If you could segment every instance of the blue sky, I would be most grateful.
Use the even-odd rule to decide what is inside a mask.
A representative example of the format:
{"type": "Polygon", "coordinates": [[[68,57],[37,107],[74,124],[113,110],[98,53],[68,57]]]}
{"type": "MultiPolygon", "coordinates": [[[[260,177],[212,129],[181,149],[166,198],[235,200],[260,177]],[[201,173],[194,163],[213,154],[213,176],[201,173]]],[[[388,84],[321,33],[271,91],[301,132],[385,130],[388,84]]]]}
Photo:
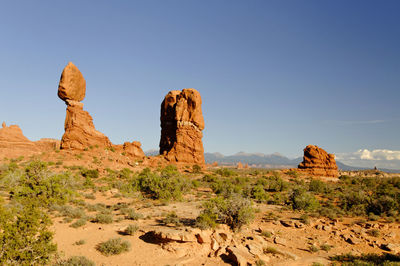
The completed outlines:
{"type": "Polygon", "coordinates": [[[35,141],[43,137],[62,138],[65,115],[65,104],[56,96],[60,74],[69,60],[78,66],[88,83],[84,108],[93,116],[96,128],[106,134],[115,143],[137,140],[141,141],[144,150],[158,148],[160,134],[159,109],[163,98],[170,89],[195,88],[200,91],[203,101],[203,112],[206,124],[203,141],[206,151],[230,154],[240,151],[270,153],[277,152],[293,157],[302,156],[302,149],[308,144],[317,144],[333,154],[353,154],[361,150],[382,150],[399,151],[400,113],[400,1],[341,0],[335,1],[273,1],[195,0],[122,1],[3,1],[0,5],[0,118],[10,124],[19,124],[27,137],[35,141]]]}

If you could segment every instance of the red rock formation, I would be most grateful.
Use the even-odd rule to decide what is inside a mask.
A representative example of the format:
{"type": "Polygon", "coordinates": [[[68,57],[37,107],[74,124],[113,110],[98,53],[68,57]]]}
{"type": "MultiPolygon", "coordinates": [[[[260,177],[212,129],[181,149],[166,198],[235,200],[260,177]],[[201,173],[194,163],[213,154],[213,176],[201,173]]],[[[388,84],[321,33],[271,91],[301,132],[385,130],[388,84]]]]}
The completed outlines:
{"type": "Polygon", "coordinates": [[[61,141],[61,149],[71,149],[82,150],[91,146],[110,147],[112,145],[109,139],[103,134],[95,129],[92,118],[89,113],[83,110],[83,103],[79,103],[85,98],[86,87],[86,83],[80,71],[73,63],[69,62],[67,66],[64,69],[61,76],[58,91],[58,96],[66,103],[67,107],[65,123],[65,132],[61,141]]]}
{"type": "Polygon", "coordinates": [[[338,168],[335,161],[335,156],[332,154],[328,154],[326,151],[319,147],[314,145],[308,145],[304,150],[303,162],[298,165],[298,168],[303,170],[307,172],[312,175],[316,176],[337,177],[338,175],[338,168]]]}
{"type": "Polygon", "coordinates": [[[58,97],[65,102],[67,106],[65,124],[65,132],[61,141],[61,149],[84,150],[84,149],[96,146],[104,148],[109,148],[113,147],[120,152],[125,152],[127,156],[138,158],[143,158],[145,157],[144,153],[140,147],[141,146],[140,142],[124,143],[124,145],[113,145],[107,136],[96,130],[93,123],[93,119],[88,112],[83,110],[83,103],[79,102],[85,98],[86,86],[86,82],[78,68],[70,62],[64,69],[61,76],[58,91],[58,97]]]}
{"type": "Polygon", "coordinates": [[[204,128],[204,121],[201,108],[201,97],[199,92],[194,89],[184,89],[181,91],[171,91],[166,95],[164,100],[161,105],[161,129],[160,150],[160,154],[165,156],[166,159],[171,162],[194,164],[205,164],[204,157],[204,151],[202,141],[202,131],[204,128]]]}
{"type": "Polygon", "coordinates": [[[71,149],[82,150],[91,146],[107,147],[111,147],[111,143],[107,136],[100,132],[96,130],[94,125],[93,120],[89,113],[83,110],[83,103],[71,100],[66,100],[67,108],[65,124],[65,132],[62,138],[61,143],[61,149],[71,149]]]}
{"type": "Polygon", "coordinates": [[[0,128],[0,158],[6,157],[9,158],[15,158],[21,156],[27,156],[47,151],[52,151],[58,148],[59,141],[51,139],[42,139],[35,142],[31,141],[23,135],[23,133],[19,126],[15,125],[10,125],[8,128],[4,122],[2,124],[2,128],[0,128]]]}
{"type": "Polygon", "coordinates": [[[242,163],[240,162],[238,162],[237,165],[237,169],[243,169],[244,168],[242,163]]]}

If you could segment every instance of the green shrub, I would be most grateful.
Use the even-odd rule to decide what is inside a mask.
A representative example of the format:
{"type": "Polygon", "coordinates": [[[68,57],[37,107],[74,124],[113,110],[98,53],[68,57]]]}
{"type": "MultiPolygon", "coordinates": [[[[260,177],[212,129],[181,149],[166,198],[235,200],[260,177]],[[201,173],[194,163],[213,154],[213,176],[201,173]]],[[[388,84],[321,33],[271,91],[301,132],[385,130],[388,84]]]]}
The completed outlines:
{"type": "Polygon", "coordinates": [[[181,224],[180,219],[176,213],[177,212],[171,211],[173,212],[168,213],[164,219],[162,221],[164,225],[174,224],[176,226],[180,226],[181,224]]]}
{"type": "Polygon", "coordinates": [[[320,180],[312,179],[309,184],[309,191],[320,193],[324,193],[326,189],[326,184],[324,182],[320,180]]]}
{"type": "Polygon", "coordinates": [[[195,164],[197,165],[193,165],[192,168],[192,172],[195,173],[201,173],[202,171],[202,169],[199,165],[195,164]]]}
{"type": "Polygon", "coordinates": [[[260,202],[267,202],[271,200],[271,199],[270,195],[269,195],[261,184],[257,184],[259,185],[254,186],[251,191],[251,197],[257,201],[260,202]]]}
{"type": "Polygon", "coordinates": [[[86,241],[83,239],[77,241],[73,244],[78,245],[82,245],[86,244],[86,241]]]}
{"type": "Polygon", "coordinates": [[[217,174],[224,177],[229,177],[236,176],[237,174],[234,170],[227,168],[221,168],[223,169],[219,169],[216,171],[216,175],[217,174]]]}
{"type": "Polygon", "coordinates": [[[162,170],[161,176],[154,172],[151,172],[148,168],[143,170],[139,175],[137,181],[138,186],[140,190],[147,195],[154,199],[169,200],[173,199],[177,200],[181,199],[183,194],[189,190],[192,184],[185,178],[181,177],[174,166],[169,166],[162,170]]]}
{"type": "Polygon", "coordinates": [[[95,263],[92,261],[83,256],[73,256],[66,260],[63,260],[55,264],[55,266],[95,266],[95,263]]]}
{"type": "Polygon", "coordinates": [[[108,241],[99,243],[96,247],[96,249],[104,255],[107,256],[120,254],[129,250],[131,245],[130,244],[130,243],[126,241],[122,241],[122,239],[120,238],[115,238],[113,239],[109,239],[108,241]]]}
{"type": "Polygon", "coordinates": [[[11,188],[10,197],[11,198],[21,201],[26,201],[30,202],[35,201],[36,204],[43,206],[47,206],[53,203],[62,204],[67,202],[74,194],[75,183],[69,174],[53,174],[48,171],[45,163],[38,161],[33,161],[25,169],[25,173],[14,187],[11,188]]]}
{"type": "Polygon", "coordinates": [[[266,191],[275,192],[280,192],[286,190],[288,187],[288,183],[281,178],[279,174],[280,173],[274,172],[274,175],[272,176],[267,177],[259,179],[257,181],[256,185],[258,185],[263,186],[266,191]]]}
{"type": "Polygon", "coordinates": [[[289,199],[290,204],[294,210],[304,210],[311,211],[317,209],[320,205],[317,199],[311,194],[307,192],[302,188],[297,188],[295,189],[294,189],[289,199]]]}
{"type": "Polygon", "coordinates": [[[221,223],[226,224],[234,230],[239,230],[243,226],[251,222],[254,217],[254,210],[251,206],[251,203],[248,199],[244,198],[240,195],[233,195],[228,198],[218,197],[210,200],[204,203],[204,208],[201,214],[197,219],[197,224],[205,225],[208,223],[211,227],[217,223],[221,223]]]}
{"type": "Polygon", "coordinates": [[[137,231],[140,228],[136,225],[129,225],[123,232],[124,234],[129,235],[134,235],[137,231]]]}
{"type": "Polygon", "coordinates": [[[99,171],[96,169],[82,169],[81,171],[81,175],[86,178],[86,177],[89,178],[98,178],[99,176],[99,171]]]}
{"type": "Polygon", "coordinates": [[[87,220],[86,218],[81,218],[79,219],[70,225],[70,227],[74,228],[78,228],[86,224],[87,220]]]}
{"type": "Polygon", "coordinates": [[[113,223],[113,216],[111,214],[99,213],[92,219],[92,222],[103,224],[108,224],[113,223]]]}
{"type": "Polygon", "coordinates": [[[124,214],[126,219],[134,220],[138,220],[143,218],[143,215],[139,213],[137,213],[134,209],[130,208],[124,208],[119,211],[123,214],[124,214]]]}
{"type": "Polygon", "coordinates": [[[18,208],[5,208],[1,202],[0,205],[0,265],[45,265],[51,260],[57,249],[56,245],[52,243],[53,234],[47,229],[51,222],[47,215],[44,213],[37,207],[31,204],[23,205],[18,208]]]}

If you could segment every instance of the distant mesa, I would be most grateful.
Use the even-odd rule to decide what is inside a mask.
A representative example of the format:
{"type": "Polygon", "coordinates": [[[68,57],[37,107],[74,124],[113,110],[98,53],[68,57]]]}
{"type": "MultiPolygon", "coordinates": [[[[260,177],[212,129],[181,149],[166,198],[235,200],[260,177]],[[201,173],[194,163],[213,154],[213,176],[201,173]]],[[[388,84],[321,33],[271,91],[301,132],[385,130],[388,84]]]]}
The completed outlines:
{"type": "Polygon", "coordinates": [[[160,154],[164,156],[169,162],[205,165],[204,154],[204,150],[202,140],[202,131],[204,128],[204,119],[202,113],[201,105],[202,103],[200,93],[194,89],[183,89],[182,91],[174,90],[169,92],[165,97],[161,105],[161,118],[160,116],[161,126],[160,154]]]}
{"type": "Polygon", "coordinates": [[[134,157],[143,158],[145,157],[144,153],[140,147],[141,146],[140,142],[135,142],[131,143],[127,142],[123,145],[113,145],[107,136],[96,130],[93,121],[93,119],[88,112],[83,110],[83,103],[79,102],[85,98],[86,88],[86,82],[78,68],[72,63],[70,61],[63,71],[60,79],[58,93],[59,98],[65,102],[67,106],[65,124],[65,131],[61,141],[61,149],[83,150],[92,146],[96,146],[105,148],[109,148],[113,147],[119,150],[123,150],[128,154],[134,157]]]}
{"type": "Polygon", "coordinates": [[[304,150],[304,154],[303,161],[298,166],[299,169],[307,172],[312,175],[317,176],[334,177],[338,177],[338,168],[336,164],[335,157],[333,154],[329,154],[321,148],[315,145],[308,145],[304,150]]]}

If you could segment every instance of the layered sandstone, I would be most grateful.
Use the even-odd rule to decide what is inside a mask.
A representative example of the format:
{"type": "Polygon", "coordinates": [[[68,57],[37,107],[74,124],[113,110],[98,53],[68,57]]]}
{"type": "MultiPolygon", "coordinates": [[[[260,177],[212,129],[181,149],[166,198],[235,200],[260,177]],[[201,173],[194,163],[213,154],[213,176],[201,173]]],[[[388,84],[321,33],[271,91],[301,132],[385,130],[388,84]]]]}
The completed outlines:
{"type": "Polygon", "coordinates": [[[62,138],[61,143],[61,149],[68,149],[83,150],[83,149],[95,146],[104,147],[111,147],[111,143],[107,136],[100,132],[96,130],[93,123],[93,119],[88,112],[83,110],[83,104],[79,102],[71,100],[66,100],[67,108],[66,113],[65,128],[65,132],[62,138]]]}
{"type": "Polygon", "coordinates": [[[201,104],[202,103],[200,93],[194,89],[184,89],[181,91],[170,91],[165,97],[161,105],[161,129],[160,150],[160,154],[164,156],[168,161],[172,162],[194,164],[204,164],[204,151],[202,141],[202,131],[204,128],[204,121],[202,113],[201,104]]]}
{"type": "Polygon", "coordinates": [[[32,141],[25,137],[22,131],[19,126],[13,125],[7,126],[5,122],[2,123],[2,128],[0,128],[0,159],[5,157],[10,158],[15,158],[15,157],[32,155],[48,151],[52,151],[59,148],[59,141],[52,139],[42,139],[38,141],[32,141]]]}
{"type": "Polygon", "coordinates": [[[329,154],[321,148],[315,145],[308,145],[304,150],[303,162],[298,165],[298,168],[303,170],[310,174],[315,176],[336,177],[338,176],[338,168],[336,164],[335,157],[333,154],[329,154]]]}

